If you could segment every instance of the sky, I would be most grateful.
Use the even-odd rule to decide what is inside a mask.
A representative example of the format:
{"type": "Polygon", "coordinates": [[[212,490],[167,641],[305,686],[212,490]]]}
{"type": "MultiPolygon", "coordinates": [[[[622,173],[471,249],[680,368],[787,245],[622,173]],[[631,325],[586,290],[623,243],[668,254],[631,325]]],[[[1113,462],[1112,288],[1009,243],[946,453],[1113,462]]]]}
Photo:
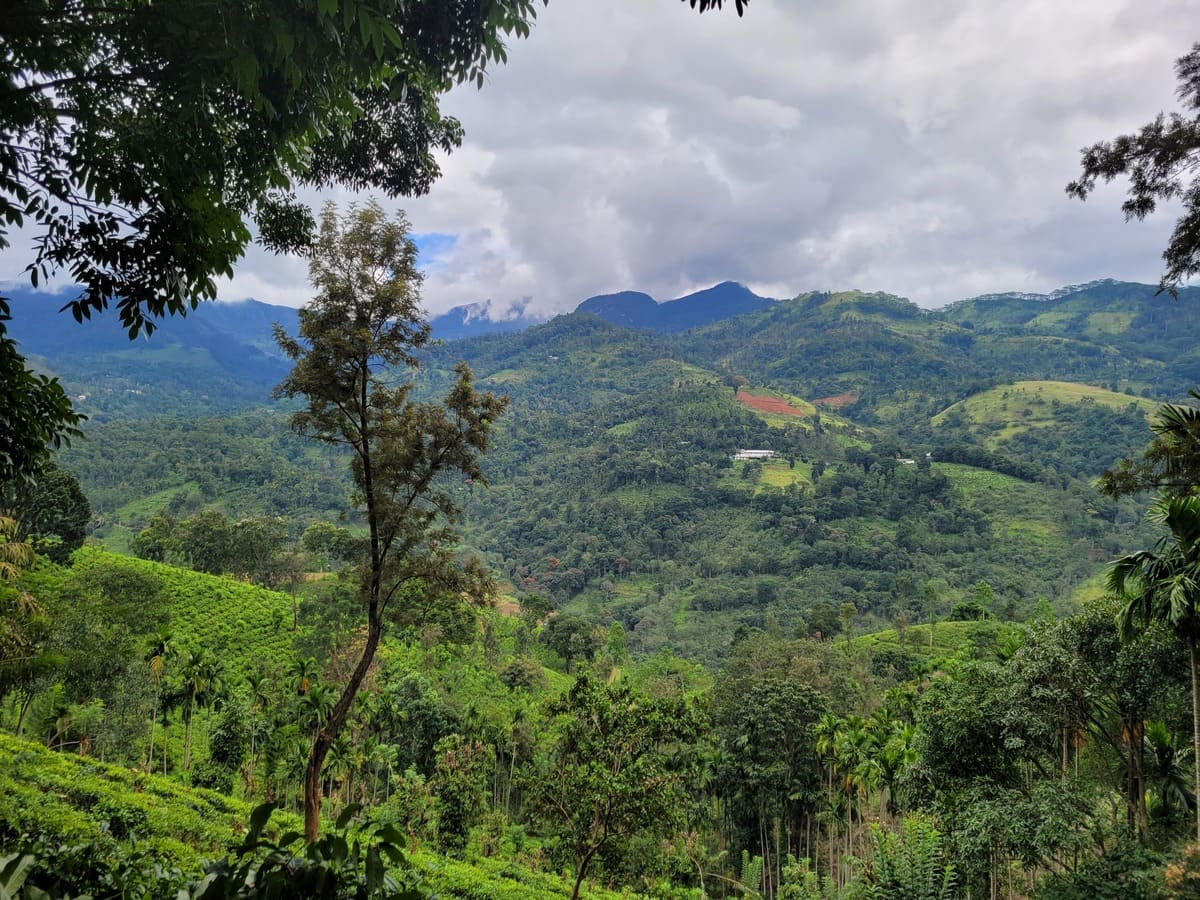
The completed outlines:
{"type": "MultiPolygon", "coordinates": [[[[1078,174],[1081,147],[1136,129],[1162,109],[1176,109],[1173,64],[1200,36],[1191,0],[838,0],[753,0],[740,20],[732,8],[700,15],[676,0],[550,0],[528,39],[510,43],[508,64],[493,70],[483,88],[457,87],[442,103],[466,128],[465,144],[442,162],[443,176],[426,197],[402,200],[423,251],[425,309],[435,315],[457,305],[486,301],[497,319],[523,307],[539,317],[569,311],[588,296],[631,289],[665,300],[726,280],[740,281],[762,295],[784,298],[811,290],[876,290],[904,296],[927,308],[991,291],[1043,292],[1104,277],[1156,283],[1173,216],[1167,207],[1146,222],[1126,224],[1120,209],[1125,185],[1102,187],[1086,203],[1066,197],[1064,186],[1078,174]]],[[[219,295],[299,306],[310,297],[304,262],[251,249],[219,295]]],[[[20,244],[0,259],[0,280],[20,277],[20,244]]]]}

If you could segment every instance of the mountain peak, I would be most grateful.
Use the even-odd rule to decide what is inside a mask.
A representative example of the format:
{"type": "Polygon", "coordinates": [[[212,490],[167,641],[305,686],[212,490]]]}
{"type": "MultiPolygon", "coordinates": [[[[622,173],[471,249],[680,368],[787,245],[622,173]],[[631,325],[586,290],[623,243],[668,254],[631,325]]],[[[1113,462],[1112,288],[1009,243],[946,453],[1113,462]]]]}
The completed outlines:
{"type": "Polygon", "coordinates": [[[584,300],[575,311],[592,313],[620,326],[666,333],[682,331],[716,321],[769,307],[777,301],[758,296],[738,282],[725,281],[713,286],[660,304],[646,293],[629,291],[597,296],[584,300]]]}

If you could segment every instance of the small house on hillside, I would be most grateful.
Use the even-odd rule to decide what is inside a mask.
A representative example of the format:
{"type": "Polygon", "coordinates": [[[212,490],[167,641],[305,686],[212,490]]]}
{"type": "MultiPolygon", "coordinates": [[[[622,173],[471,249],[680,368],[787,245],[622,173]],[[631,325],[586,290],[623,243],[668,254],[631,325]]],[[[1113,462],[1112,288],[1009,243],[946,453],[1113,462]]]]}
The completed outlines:
{"type": "Polygon", "coordinates": [[[766,449],[738,449],[733,455],[733,460],[766,460],[774,458],[777,454],[777,451],[766,449]]]}

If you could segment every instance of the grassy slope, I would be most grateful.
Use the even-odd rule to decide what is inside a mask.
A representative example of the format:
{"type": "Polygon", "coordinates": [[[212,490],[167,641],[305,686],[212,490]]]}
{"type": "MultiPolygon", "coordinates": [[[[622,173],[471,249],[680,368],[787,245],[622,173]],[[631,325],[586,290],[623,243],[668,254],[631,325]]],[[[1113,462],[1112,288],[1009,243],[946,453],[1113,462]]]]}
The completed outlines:
{"type": "Polygon", "coordinates": [[[960,412],[972,425],[992,425],[1000,427],[989,439],[992,443],[1021,433],[1029,428],[1053,426],[1056,422],[1054,402],[1072,404],[1089,401],[1118,411],[1134,404],[1145,413],[1148,419],[1159,406],[1153,401],[1084,384],[1056,381],[1019,381],[980,392],[950,406],[932,418],[931,423],[936,427],[956,412],[960,412]]]}
{"type": "Polygon", "coordinates": [[[1066,532],[1058,509],[1047,501],[1047,493],[1042,486],[1028,483],[1016,478],[988,470],[950,463],[934,463],[935,470],[942,473],[976,505],[991,511],[993,521],[1000,531],[999,538],[1012,543],[1012,553],[1019,554],[1022,542],[1042,545],[1058,543],[1069,544],[1070,539],[1066,532]]]}
{"type": "Polygon", "coordinates": [[[289,595],[225,577],[214,576],[85,547],[77,556],[75,566],[84,569],[96,565],[148,574],[160,581],[170,612],[169,626],[178,644],[201,646],[218,654],[225,661],[227,675],[242,677],[264,661],[275,667],[286,668],[293,656],[291,631],[292,601],[289,595]]]}
{"type": "Polygon", "coordinates": [[[887,629],[857,636],[851,640],[850,645],[854,651],[868,650],[872,652],[883,649],[901,649],[933,663],[964,652],[970,655],[990,656],[997,648],[1016,638],[1021,629],[1020,625],[992,620],[979,621],[939,621],[934,624],[932,647],[930,640],[930,627],[927,623],[911,625],[905,629],[903,643],[896,629],[887,629]]]}

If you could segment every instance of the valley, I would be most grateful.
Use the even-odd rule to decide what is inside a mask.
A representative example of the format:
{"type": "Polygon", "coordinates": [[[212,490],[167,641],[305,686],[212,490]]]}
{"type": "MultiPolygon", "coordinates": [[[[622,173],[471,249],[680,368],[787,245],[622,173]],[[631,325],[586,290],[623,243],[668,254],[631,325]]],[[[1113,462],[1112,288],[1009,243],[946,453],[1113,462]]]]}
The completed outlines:
{"type": "MultiPolygon", "coordinates": [[[[1147,878],[1186,823],[1185,810],[1145,771],[1124,782],[1108,773],[1142,764],[1140,727],[1171,741],[1188,732],[1181,648],[1162,633],[1120,646],[1101,581],[1108,561],[1157,541],[1143,497],[1107,498],[1096,487],[1102,471],[1143,451],[1163,402],[1179,402],[1200,367],[1173,355],[1187,320],[1145,286],[1102,283],[1051,298],[983,297],[930,313],[881,294],[804,294],[720,318],[702,304],[696,326],[625,328],[621,295],[545,323],[425,348],[413,389],[423,400],[445,395],[465,358],[480,386],[508,396],[480,479],[449,478],[440,487],[462,510],[463,550],[481,558],[499,591],[483,608],[447,601],[399,612],[324,775],[332,816],[361,804],[406,847],[408,876],[439,896],[568,896],[591,839],[546,790],[569,783],[578,803],[601,803],[572,779],[586,740],[589,715],[642,734],[643,765],[671,783],[674,800],[586,859],[588,897],[618,890],[656,897],[734,896],[854,897],[874,870],[860,862],[921,845],[963,897],[1004,879],[1022,896],[1050,897],[1068,874],[1079,884],[1121,856],[1121,879],[1147,878]],[[981,849],[976,829],[1000,834],[997,816],[1014,816],[1032,829],[981,849]],[[1150,694],[1126,683],[1132,665],[1155,673],[1150,694]],[[1064,869],[1066,847],[1083,861],[1064,869]]],[[[77,476],[93,512],[90,538],[68,567],[40,562],[1,595],[10,649],[27,657],[0,678],[5,769],[0,831],[124,853],[128,833],[180,870],[154,876],[176,885],[232,842],[256,801],[274,800],[271,841],[295,826],[307,747],[363,640],[354,569],[367,527],[349,503],[348,455],[307,441],[288,428],[295,402],[269,400],[270,353],[251,376],[205,348],[205,309],[150,340],[151,352],[45,341],[36,349],[92,417],[57,463],[77,476]],[[116,353],[139,394],[111,395],[116,353]],[[181,358],[201,359],[183,389],[171,379],[181,358]],[[180,809],[217,803],[202,831],[180,809]],[[129,796],[144,791],[163,796],[161,811],[129,796]],[[65,765],[22,739],[71,755],[65,765]]],[[[216,324],[256,347],[272,309],[221,309],[216,324]]],[[[104,864],[86,852],[77,861],[81,880],[104,864]]],[[[611,795],[608,814],[634,816],[611,795]]],[[[686,297],[671,315],[688,319],[686,297]]]]}

